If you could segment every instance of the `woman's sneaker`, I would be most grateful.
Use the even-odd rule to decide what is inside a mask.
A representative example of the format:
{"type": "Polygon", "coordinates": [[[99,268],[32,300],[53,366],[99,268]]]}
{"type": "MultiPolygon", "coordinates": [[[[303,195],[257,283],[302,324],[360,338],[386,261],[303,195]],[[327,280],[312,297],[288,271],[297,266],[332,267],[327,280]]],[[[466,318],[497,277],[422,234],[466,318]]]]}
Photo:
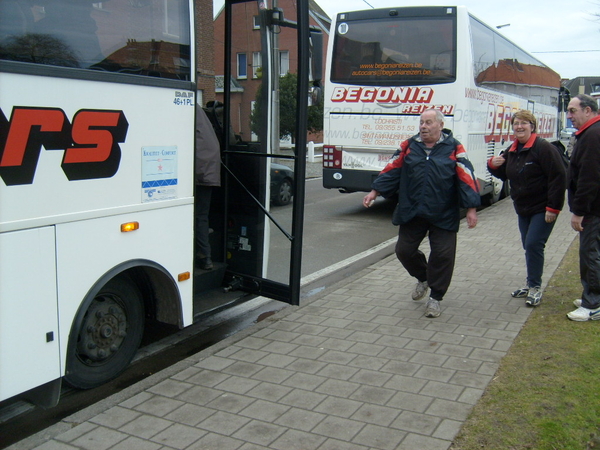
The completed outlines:
{"type": "Polygon", "coordinates": [[[426,294],[428,290],[428,285],[427,281],[418,281],[416,285],[412,294],[412,299],[416,301],[417,301],[423,298],[426,294]]]}
{"type": "Polygon", "coordinates": [[[534,288],[529,288],[526,301],[526,305],[534,307],[539,305],[541,301],[542,295],[542,291],[540,287],[532,287],[534,288]]]}
{"type": "Polygon", "coordinates": [[[529,292],[529,288],[527,287],[523,288],[521,288],[516,290],[511,293],[511,296],[514,298],[525,298],[528,296],[529,292]]]}

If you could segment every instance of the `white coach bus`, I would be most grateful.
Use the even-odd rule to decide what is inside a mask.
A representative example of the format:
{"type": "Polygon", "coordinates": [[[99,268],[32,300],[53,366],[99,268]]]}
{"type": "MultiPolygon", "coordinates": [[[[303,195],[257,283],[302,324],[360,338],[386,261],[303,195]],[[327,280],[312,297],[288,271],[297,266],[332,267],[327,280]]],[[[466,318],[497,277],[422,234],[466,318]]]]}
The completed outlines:
{"type": "Polygon", "coordinates": [[[472,15],[464,7],[436,6],[375,9],[338,13],[332,25],[326,65],[324,130],[323,187],[345,192],[369,191],[372,182],[402,141],[417,133],[420,113],[429,108],[439,109],[445,116],[445,125],[466,148],[482,187],[482,194],[492,201],[497,200],[502,192],[502,184],[486,172],[486,160],[506,147],[512,133],[510,117],[518,109],[532,110],[539,122],[539,134],[546,139],[557,137],[560,78],[558,74],[472,15]]]}
{"type": "MultiPolygon", "coordinates": [[[[309,68],[308,0],[297,0],[296,23],[291,26],[264,1],[225,0],[226,27],[222,36],[214,37],[211,30],[195,40],[195,31],[213,22],[212,2],[186,0],[26,1],[0,0],[0,402],[23,398],[48,407],[58,402],[62,379],[77,388],[93,388],[119,375],[129,364],[152,321],[183,328],[210,313],[258,294],[297,305],[299,300],[302,217],[309,68]],[[230,115],[230,94],[238,43],[246,41],[245,27],[231,26],[249,20],[262,45],[262,84],[268,87],[280,70],[271,63],[273,32],[285,26],[296,32],[298,87],[297,124],[296,202],[288,208],[292,217],[286,256],[274,263],[288,268],[288,275],[277,281],[267,278],[270,235],[269,172],[271,141],[230,143],[229,133],[222,133],[222,185],[213,196],[210,219],[214,270],[194,269],[195,121],[199,93],[215,95],[214,76],[201,87],[208,74],[215,73],[224,79],[223,99],[225,116],[230,115]],[[206,52],[217,41],[224,67],[201,67],[204,80],[197,78],[197,53],[206,52]],[[194,11],[203,2],[205,9],[194,11]]],[[[272,90],[265,88],[254,101],[263,105],[258,121],[264,136],[272,135],[272,90]]],[[[203,58],[212,66],[213,52],[203,58]]]]}

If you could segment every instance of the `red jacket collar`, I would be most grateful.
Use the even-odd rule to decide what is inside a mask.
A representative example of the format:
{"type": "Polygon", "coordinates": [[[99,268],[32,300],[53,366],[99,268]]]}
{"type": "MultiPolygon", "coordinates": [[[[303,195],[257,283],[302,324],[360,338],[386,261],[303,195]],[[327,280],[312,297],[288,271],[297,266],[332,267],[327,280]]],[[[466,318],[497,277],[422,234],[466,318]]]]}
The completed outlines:
{"type": "Polygon", "coordinates": [[[587,121],[575,134],[578,135],[593,124],[600,121],[600,115],[597,116],[587,121]]]}
{"type": "MultiPolygon", "coordinates": [[[[530,137],[526,143],[524,144],[524,148],[531,148],[534,144],[535,141],[537,137],[537,133],[532,133],[530,137]]],[[[510,151],[516,151],[519,143],[516,139],[511,146],[509,150],[510,151]]]]}

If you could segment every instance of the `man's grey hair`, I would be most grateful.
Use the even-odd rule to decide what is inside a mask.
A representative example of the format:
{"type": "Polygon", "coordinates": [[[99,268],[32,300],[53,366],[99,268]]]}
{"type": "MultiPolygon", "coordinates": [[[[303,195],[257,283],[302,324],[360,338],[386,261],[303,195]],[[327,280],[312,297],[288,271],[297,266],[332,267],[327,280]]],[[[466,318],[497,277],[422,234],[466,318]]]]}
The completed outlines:
{"type": "Polygon", "coordinates": [[[432,109],[428,109],[425,111],[423,112],[427,112],[432,110],[434,111],[436,116],[436,120],[443,123],[445,118],[445,116],[441,112],[440,110],[431,108],[432,109]]]}
{"type": "Polygon", "coordinates": [[[590,107],[593,112],[597,113],[598,111],[598,100],[588,95],[584,94],[579,94],[574,97],[580,100],[580,105],[582,109],[585,109],[586,107],[590,107]]]}

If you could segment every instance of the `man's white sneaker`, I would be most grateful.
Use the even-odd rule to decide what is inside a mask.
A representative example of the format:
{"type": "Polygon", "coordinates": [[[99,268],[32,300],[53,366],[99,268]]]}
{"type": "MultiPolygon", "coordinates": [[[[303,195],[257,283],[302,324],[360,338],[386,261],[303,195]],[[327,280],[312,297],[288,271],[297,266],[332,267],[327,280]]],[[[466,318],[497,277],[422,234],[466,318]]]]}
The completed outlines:
{"type": "Polygon", "coordinates": [[[426,311],[425,316],[431,318],[435,318],[440,316],[441,312],[440,303],[439,301],[432,298],[430,298],[427,302],[426,307],[426,311]]]}
{"type": "Polygon", "coordinates": [[[582,306],[582,299],[575,299],[573,302],[574,306],[578,308],[582,306]]]}
{"type": "Polygon", "coordinates": [[[600,307],[595,309],[590,309],[580,306],[575,310],[567,314],[567,316],[570,320],[577,321],[600,320],[600,307]]]}
{"type": "Polygon", "coordinates": [[[426,294],[428,290],[428,285],[427,281],[418,281],[416,285],[412,294],[412,299],[416,301],[421,300],[426,294]]]}

